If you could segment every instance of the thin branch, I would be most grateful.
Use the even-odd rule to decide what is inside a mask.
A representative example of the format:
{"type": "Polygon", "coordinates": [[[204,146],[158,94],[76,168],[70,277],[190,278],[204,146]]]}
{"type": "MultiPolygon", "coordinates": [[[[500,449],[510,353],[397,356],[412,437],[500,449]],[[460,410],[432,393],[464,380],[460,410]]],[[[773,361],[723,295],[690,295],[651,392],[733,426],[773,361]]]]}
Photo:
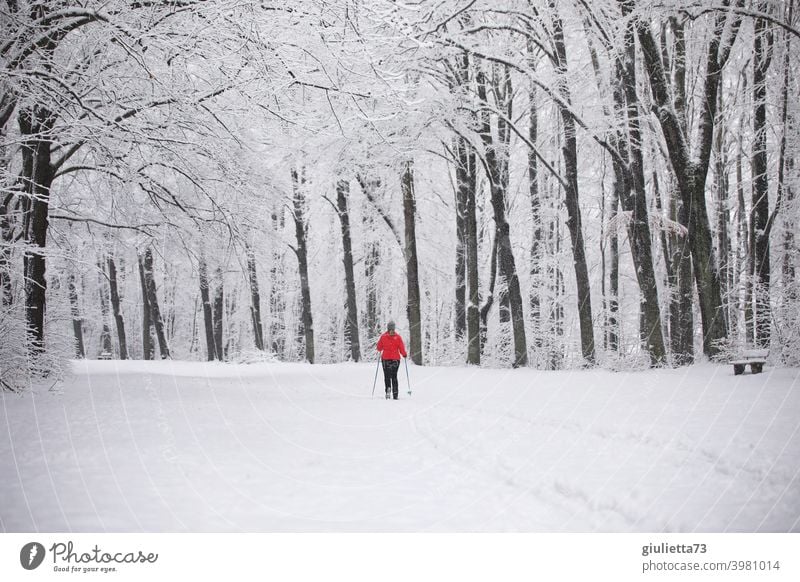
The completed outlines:
{"type": "Polygon", "coordinates": [[[163,225],[163,223],[154,223],[135,225],[123,225],[111,223],[88,217],[77,217],[58,214],[49,214],[50,219],[64,220],[72,222],[78,222],[91,223],[110,228],[129,230],[134,230],[148,235],[152,234],[145,229],[158,227],[163,225]]]}

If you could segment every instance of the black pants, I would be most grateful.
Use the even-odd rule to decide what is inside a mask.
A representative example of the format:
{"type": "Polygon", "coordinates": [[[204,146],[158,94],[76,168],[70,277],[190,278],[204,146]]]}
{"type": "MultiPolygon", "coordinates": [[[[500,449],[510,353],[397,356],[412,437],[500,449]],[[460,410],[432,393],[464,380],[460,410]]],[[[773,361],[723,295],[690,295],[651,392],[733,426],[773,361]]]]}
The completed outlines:
{"type": "Polygon", "coordinates": [[[385,387],[387,399],[392,394],[394,399],[398,399],[398,380],[397,375],[400,364],[400,360],[382,360],[385,387]]]}

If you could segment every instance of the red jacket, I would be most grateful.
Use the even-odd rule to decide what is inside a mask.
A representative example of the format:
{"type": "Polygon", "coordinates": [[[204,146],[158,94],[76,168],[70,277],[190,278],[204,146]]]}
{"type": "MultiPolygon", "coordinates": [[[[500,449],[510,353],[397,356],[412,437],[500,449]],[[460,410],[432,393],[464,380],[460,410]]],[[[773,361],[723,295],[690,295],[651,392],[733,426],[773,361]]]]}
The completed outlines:
{"type": "Polygon", "coordinates": [[[377,345],[377,350],[382,352],[382,360],[399,360],[401,356],[406,357],[407,355],[403,341],[400,335],[396,333],[393,335],[386,331],[380,338],[377,345]]]}

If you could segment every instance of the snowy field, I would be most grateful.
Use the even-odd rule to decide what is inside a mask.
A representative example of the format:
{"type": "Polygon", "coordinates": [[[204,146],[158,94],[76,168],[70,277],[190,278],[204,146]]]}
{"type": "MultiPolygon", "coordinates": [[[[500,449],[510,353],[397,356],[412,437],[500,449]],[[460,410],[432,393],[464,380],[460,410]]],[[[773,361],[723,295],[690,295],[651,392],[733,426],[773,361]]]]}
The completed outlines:
{"type": "Polygon", "coordinates": [[[3,394],[0,421],[0,530],[7,531],[742,531],[800,531],[800,370],[767,368],[763,374],[734,377],[730,366],[700,365],[685,369],[630,373],[410,367],[413,395],[406,395],[405,370],[401,368],[401,401],[384,401],[380,384],[370,398],[375,364],[306,365],[298,364],[223,365],[180,362],[90,362],[79,362],[57,393],[3,394]]]}

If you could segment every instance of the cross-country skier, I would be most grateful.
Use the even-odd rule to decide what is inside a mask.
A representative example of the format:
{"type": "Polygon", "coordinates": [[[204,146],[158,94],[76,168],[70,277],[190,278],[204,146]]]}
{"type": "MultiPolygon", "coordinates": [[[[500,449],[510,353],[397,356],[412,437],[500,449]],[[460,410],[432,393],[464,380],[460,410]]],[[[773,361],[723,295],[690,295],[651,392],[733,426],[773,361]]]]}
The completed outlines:
{"type": "Polygon", "coordinates": [[[380,338],[377,344],[377,351],[381,352],[381,358],[383,367],[386,399],[393,398],[398,400],[398,380],[397,375],[400,364],[401,355],[404,359],[407,355],[402,338],[395,330],[396,326],[394,321],[389,321],[387,325],[387,331],[380,338]]]}

